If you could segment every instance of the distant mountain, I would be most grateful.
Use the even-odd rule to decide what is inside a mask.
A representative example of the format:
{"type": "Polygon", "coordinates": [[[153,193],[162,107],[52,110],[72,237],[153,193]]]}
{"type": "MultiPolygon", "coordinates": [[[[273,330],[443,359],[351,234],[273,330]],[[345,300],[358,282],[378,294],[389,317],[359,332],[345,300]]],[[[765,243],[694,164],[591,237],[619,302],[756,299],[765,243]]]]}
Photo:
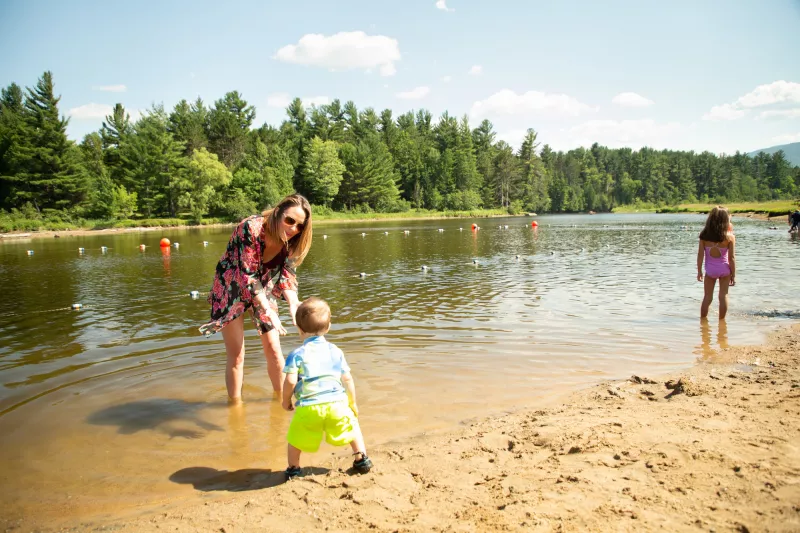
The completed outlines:
{"type": "Polygon", "coordinates": [[[764,152],[767,154],[772,154],[780,150],[784,152],[787,160],[793,165],[800,166],[800,142],[797,142],[788,144],[775,146],[754,151],[747,154],[750,156],[755,156],[760,152],[764,152]]]}

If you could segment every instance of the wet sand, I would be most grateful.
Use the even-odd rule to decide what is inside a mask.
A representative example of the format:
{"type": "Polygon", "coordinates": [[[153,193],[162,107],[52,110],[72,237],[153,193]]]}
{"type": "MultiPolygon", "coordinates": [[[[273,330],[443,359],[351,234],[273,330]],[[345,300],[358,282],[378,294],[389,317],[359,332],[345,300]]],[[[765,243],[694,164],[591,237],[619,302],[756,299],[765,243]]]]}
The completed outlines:
{"type": "Polygon", "coordinates": [[[205,467],[189,468],[173,473],[172,482],[194,485],[199,498],[167,502],[138,514],[80,523],[39,523],[35,516],[12,522],[0,517],[0,529],[15,531],[78,531],[104,529],[119,531],[369,531],[687,531],[799,531],[800,523],[800,323],[773,334],[768,345],[726,349],[686,371],[671,375],[603,383],[536,408],[469,422],[449,433],[414,437],[370,450],[376,469],[363,477],[347,473],[351,458],[343,452],[305,456],[304,477],[284,484],[282,473],[256,468],[227,472],[205,467]]]}

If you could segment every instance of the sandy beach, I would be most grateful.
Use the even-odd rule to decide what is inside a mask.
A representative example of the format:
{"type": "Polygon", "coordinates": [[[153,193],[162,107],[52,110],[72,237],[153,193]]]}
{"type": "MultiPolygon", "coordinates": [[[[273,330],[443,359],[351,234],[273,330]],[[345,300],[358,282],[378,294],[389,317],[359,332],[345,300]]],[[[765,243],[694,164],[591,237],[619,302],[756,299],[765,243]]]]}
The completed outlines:
{"type": "Polygon", "coordinates": [[[469,421],[447,434],[423,435],[371,449],[376,468],[365,476],[349,474],[350,458],[345,452],[307,456],[303,477],[285,484],[282,473],[257,468],[228,472],[200,465],[173,473],[172,482],[194,485],[200,497],[189,501],[168,501],[138,514],[71,524],[38,523],[35,516],[11,523],[0,518],[3,531],[83,531],[87,530],[142,531],[394,531],[800,531],[800,375],[800,323],[774,333],[767,345],[729,348],[683,372],[665,376],[639,376],[616,382],[606,382],[540,406],[492,418],[469,421]]]}

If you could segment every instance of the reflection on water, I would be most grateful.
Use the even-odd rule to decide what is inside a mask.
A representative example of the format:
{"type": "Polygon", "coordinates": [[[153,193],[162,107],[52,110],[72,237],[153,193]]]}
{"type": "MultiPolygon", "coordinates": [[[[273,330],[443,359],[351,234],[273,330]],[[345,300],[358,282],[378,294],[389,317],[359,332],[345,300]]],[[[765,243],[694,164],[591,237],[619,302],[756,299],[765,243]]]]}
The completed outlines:
{"type": "Polygon", "coordinates": [[[701,343],[699,348],[702,359],[710,359],[721,350],[726,350],[729,346],[727,338],[727,323],[725,319],[719,320],[717,326],[716,346],[712,344],[712,326],[707,318],[700,319],[701,343]]]}
{"type": "MultiPolygon", "coordinates": [[[[608,378],[667,371],[710,356],[728,344],[756,343],[784,317],[797,318],[795,270],[800,241],[759,221],[737,220],[737,285],[731,289],[728,321],[718,322],[714,308],[709,320],[697,326],[702,288],[695,280],[696,238],[704,218],[691,215],[541,216],[536,230],[525,217],[482,220],[480,231],[470,231],[472,220],[370,222],[319,226],[311,252],[299,272],[301,297],[318,295],[331,303],[334,323],[328,338],[346,352],[358,384],[362,426],[369,446],[424,432],[446,429],[463,420],[540,402],[558,392],[608,378]]],[[[48,520],[121,514],[206,490],[242,490],[269,487],[274,473],[285,468],[285,437],[290,417],[272,394],[258,337],[247,329],[244,405],[228,406],[224,382],[225,357],[220,335],[204,340],[196,329],[209,315],[206,301],[189,297],[190,291],[206,292],[232,228],[168,230],[164,233],[181,247],[159,249],[160,232],[0,242],[0,280],[7,307],[0,320],[0,505],[10,517],[35,516],[48,520]],[[69,309],[74,302],[84,305],[80,312],[69,309]]],[[[301,343],[294,331],[282,340],[286,353],[301,343]]],[[[329,447],[308,460],[323,468],[329,447]]]]}

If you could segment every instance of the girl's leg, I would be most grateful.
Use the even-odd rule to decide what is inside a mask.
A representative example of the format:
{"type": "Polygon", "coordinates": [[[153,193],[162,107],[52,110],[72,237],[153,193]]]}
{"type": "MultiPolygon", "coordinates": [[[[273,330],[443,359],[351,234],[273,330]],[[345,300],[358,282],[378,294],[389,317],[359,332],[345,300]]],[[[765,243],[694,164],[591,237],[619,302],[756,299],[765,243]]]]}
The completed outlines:
{"type": "Polygon", "coordinates": [[[707,274],[704,278],[704,296],[703,301],[701,307],[701,318],[707,317],[710,305],[713,300],[713,293],[716,281],[716,279],[709,277],[707,274]]]}
{"type": "Polygon", "coordinates": [[[301,450],[295,447],[290,444],[288,444],[287,452],[288,462],[289,467],[300,467],[300,460],[301,450]]]}
{"type": "Polygon", "coordinates": [[[728,291],[730,279],[730,275],[719,279],[720,283],[719,290],[719,319],[721,320],[725,319],[727,313],[728,305],[728,291]]]}
{"type": "Polygon", "coordinates": [[[243,378],[243,371],[245,351],[244,342],[244,338],[243,315],[227,324],[222,330],[222,334],[225,346],[227,358],[225,379],[228,395],[231,401],[237,402],[241,400],[241,394],[243,378]]]}
{"type": "Polygon", "coordinates": [[[260,336],[261,341],[265,357],[266,357],[268,374],[274,390],[280,396],[282,389],[283,378],[282,373],[285,363],[280,344],[280,335],[276,329],[273,329],[268,332],[260,336]]]}

